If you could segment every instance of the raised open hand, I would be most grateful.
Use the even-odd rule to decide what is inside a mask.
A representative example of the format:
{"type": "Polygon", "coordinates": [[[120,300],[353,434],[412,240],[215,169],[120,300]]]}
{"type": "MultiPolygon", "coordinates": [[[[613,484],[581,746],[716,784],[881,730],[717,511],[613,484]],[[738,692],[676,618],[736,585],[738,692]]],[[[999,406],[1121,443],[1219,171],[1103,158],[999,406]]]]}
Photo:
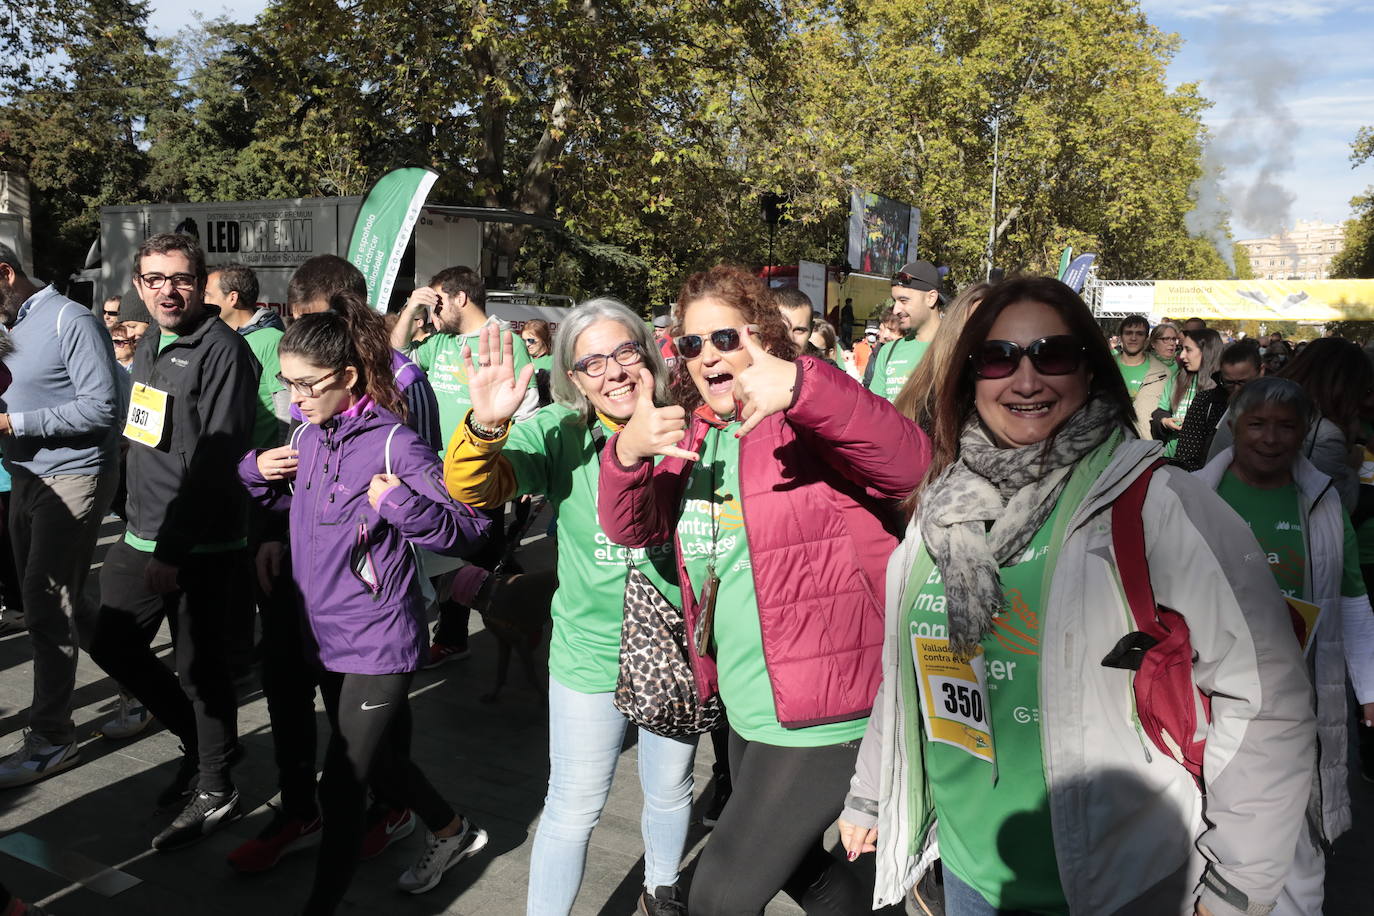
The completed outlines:
{"type": "Polygon", "coordinates": [[[799,372],[797,365],[793,362],[776,357],[765,350],[751,327],[745,327],[742,332],[743,343],[753,359],[751,365],[737,376],[735,382],[735,395],[741,406],[739,415],[743,423],[736,435],[741,438],[767,417],[786,409],[792,403],[799,372]]]}
{"type": "Polygon", "coordinates": [[[686,411],[681,406],[656,407],[653,401],[654,379],[649,369],[641,367],[639,371],[638,398],[635,411],[616,439],[616,455],[622,465],[630,466],[642,460],[658,455],[678,457],[691,461],[699,460],[698,454],[678,447],[687,425],[686,411]]]}
{"type": "Polygon", "coordinates": [[[465,347],[462,356],[468,369],[468,387],[474,421],[482,426],[494,428],[504,425],[520,407],[535,369],[533,364],[526,365],[517,377],[514,371],[514,349],[512,332],[499,330],[493,323],[483,326],[480,335],[477,365],[473,363],[471,351],[465,347]]]}

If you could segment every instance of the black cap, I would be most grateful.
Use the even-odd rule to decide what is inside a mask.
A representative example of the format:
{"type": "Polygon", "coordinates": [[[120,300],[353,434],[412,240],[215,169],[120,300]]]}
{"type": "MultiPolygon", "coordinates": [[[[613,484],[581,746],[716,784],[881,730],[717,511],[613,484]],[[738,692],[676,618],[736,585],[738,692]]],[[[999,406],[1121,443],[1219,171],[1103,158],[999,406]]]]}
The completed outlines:
{"type": "Polygon", "coordinates": [[[892,286],[900,286],[922,291],[939,290],[941,285],[939,272],[934,265],[926,261],[917,261],[906,264],[892,279],[892,286]]]}

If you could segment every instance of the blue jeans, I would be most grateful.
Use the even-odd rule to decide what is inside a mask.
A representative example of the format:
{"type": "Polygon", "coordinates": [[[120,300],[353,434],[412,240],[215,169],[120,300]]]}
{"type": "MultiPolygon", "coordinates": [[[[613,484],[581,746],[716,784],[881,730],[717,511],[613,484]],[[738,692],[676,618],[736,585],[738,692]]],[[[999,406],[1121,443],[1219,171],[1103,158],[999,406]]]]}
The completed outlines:
{"type": "MultiPolygon", "coordinates": [[[[527,916],[569,913],[582,883],[589,840],[606,802],[629,722],[612,704],[613,693],[584,694],[571,689],[550,678],[549,696],[550,784],[533,846],[527,901],[527,916]]],[[[689,825],[693,786],[693,762],[697,741],[664,738],[640,729],[637,740],[639,770],[644,802],[641,822],[645,853],[645,887],[676,885],[689,825]]]]}
{"type": "Polygon", "coordinates": [[[944,899],[946,916],[1033,916],[1029,911],[999,909],[990,904],[976,889],[959,879],[950,869],[944,868],[943,873],[944,899]]]}

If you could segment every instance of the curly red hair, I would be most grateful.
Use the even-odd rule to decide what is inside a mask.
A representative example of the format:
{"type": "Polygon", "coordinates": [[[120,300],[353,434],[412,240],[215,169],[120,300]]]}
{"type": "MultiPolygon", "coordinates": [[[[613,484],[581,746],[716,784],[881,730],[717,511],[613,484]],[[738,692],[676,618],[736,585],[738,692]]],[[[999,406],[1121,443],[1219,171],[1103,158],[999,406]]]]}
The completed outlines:
{"type": "MultiPolygon", "coordinates": [[[[765,282],[744,268],[733,265],[719,265],[690,275],[682,287],[673,310],[670,332],[674,339],[683,333],[683,321],[687,307],[703,298],[713,298],[741,312],[744,324],[755,326],[764,349],[773,356],[790,361],[796,358],[796,349],[772,292],[765,282]]],[[[672,371],[669,386],[675,402],[691,412],[705,402],[687,370],[687,360],[679,359],[672,371]]]]}

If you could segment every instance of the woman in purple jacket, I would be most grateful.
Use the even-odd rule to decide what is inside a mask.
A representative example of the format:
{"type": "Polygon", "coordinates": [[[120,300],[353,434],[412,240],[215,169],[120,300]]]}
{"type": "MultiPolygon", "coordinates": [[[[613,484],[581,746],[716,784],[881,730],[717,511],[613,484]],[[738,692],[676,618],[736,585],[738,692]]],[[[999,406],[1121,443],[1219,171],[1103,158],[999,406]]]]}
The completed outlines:
{"type": "Polygon", "coordinates": [[[362,841],[368,788],[392,807],[414,809],[431,833],[424,854],[398,881],[399,889],[417,894],[435,887],[446,870],[486,846],[487,833],[451,809],[408,756],[411,731],[408,689],[427,642],[419,576],[411,545],[450,554],[470,551],[489,523],[483,516],[447,497],[439,461],[431,446],[401,421],[405,408],[391,371],[391,353],[381,317],[355,306],[304,316],[293,323],[280,342],[281,378],[306,421],[288,446],[245,455],[238,471],[250,494],[269,509],[289,511],[293,577],[301,593],[332,734],[319,790],[324,827],[314,886],[304,911],[309,916],[333,913],[351,881],[362,841]]]}
{"type": "Polygon", "coordinates": [[[870,892],[820,841],[839,813],[880,677],[885,563],[901,529],[897,503],[915,489],[929,462],[929,443],[916,425],[833,366],[808,356],[793,360],[793,346],[771,293],[761,280],[739,268],[719,267],[688,278],[676,306],[672,323],[679,360],[671,383],[679,406],[656,408],[647,396],[603,451],[598,503],[600,521],[610,539],[629,548],[676,542],[688,643],[702,697],[720,691],[730,725],[729,758],[734,789],[696,869],[688,905],[691,914],[758,913],[783,889],[810,913],[847,914],[868,911],[870,892]]]}

